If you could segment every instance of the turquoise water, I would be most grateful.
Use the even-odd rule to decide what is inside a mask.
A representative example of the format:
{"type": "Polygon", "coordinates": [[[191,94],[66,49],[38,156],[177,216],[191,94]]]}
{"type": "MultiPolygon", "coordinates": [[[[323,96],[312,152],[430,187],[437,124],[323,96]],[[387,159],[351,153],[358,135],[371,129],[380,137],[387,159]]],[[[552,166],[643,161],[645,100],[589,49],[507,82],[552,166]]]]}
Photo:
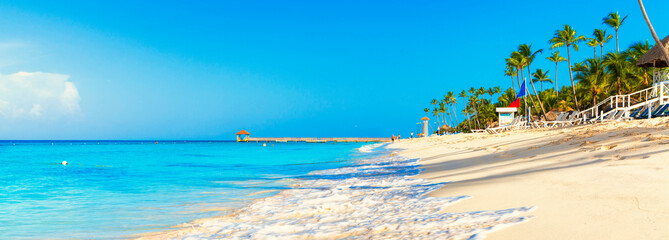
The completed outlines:
{"type": "Polygon", "coordinates": [[[275,143],[263,148],[262,143],[211,142],[161,142],[61,141],[29,141],[19,142],[5,141],[0,144],[0,232],[3,239],[61,239],[65,238],[86,239],[126,238],[140,233],[164,230],[169,227],[195,219],[224,214],[255,199],[272,195],[287,187],[297,179],[312,171],[336,168],[349,165],[365,154],[356,150],[363,144],[343,144],[275,143]],[[62,166],[61,161],[67,161],[70,165],[62,166]]]}

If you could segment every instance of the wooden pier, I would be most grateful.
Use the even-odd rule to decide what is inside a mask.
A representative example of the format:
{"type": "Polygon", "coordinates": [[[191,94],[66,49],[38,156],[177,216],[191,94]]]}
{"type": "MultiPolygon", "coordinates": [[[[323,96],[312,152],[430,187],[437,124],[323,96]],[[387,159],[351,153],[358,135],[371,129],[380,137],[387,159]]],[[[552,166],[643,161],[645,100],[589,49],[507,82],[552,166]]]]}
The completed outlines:
{"type": "Polygon", "coordinates": [[[246,140],[249,142],[302,142],[311,143],[344,142],[372,142],[376,143],[381,142],[391,142],[390,138],[309,138],[295,137],[273,138],[258,138],[250,137],[246,140]]]}

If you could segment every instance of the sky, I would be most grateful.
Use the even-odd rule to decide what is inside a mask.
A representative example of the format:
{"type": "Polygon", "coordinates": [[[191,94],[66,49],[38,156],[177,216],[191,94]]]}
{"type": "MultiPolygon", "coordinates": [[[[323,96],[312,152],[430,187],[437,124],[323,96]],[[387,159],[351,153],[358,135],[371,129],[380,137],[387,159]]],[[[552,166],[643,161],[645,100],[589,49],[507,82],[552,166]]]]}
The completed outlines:
{"type": "MultiPolygon", "coordinates": [[[[505,58],[524,42],[544,51],[531,67],[554,71],[554,65],[546,59],[550,53],[548,41],[556,30],[568,23],[580,34],[590,37],[594,28],[607,28],[600,22],[609,12],[616,11],[629,16],[619,32],[621,49],[637,41],[653,41],[636,1],[515,1],[393,1],[25,1],[0,1],[0,139],[34,139],[47,140],[88,139],[133,140],[148,139],[221,140],[234,139],[234,134],[242,128],[259,137],[301,136],[306,137],[386,137],[398,133],[407,136],[424,115],[423,110],[432,98],[441,99],[447,91],[459,92],[470,87],[510,87],[510,79],[504,76],[505,58]]],[[[669,1],[646,0],[646,9],[661,39],[669,33],[669,17],[663,9],[669,9],[669,1]]],[[[573,61],[581,61],[592,54],[592,49],[582,44],[580,51],[572,54],[573,61]]],[[[567,63],[558,68],[558,84],[568,84],[567,63]]],[[[610,41],[604,49],[615,49],[615,41],[610,41]]]]}

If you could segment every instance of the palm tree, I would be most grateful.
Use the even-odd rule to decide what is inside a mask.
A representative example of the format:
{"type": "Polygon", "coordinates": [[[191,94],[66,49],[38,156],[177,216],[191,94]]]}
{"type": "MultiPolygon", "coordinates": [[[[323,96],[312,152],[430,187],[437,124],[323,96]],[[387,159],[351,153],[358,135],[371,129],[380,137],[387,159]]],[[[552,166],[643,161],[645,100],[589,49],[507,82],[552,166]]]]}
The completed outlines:
{"type": "Polygon", "coordinates": [[[452,91],[448,91],[446,96],[449,100],[450,106],[453,113],[453,115],[455,119],[454,126],[457,126],[458,122],[459,122],[457,118],[457,99],[452,91]]]}
{"type": "MultiPolygon", "coordinates": [[[[501,87],[499,86],[495,86],[493,89],[494,93],[499,95],[497,96],[499,97],[502,92],[501,87]]],[[[515,96],[515,93],[514,94],[515,96]]]]}
{"type": "Polygon", "coordinates": [[[575,69],[577,73],[576,78],[584,91],[588,91],[586,95],[590,95],[592,98],[592,104],[593,106],[597,104],[597,97],[605,91],[603,90],[607,87],[606,78],[606,73],[603,64],[602,60],[597,58],[591,59],[586,59],[583,64],[576,64],[575,69]]]}
{"type": "Polygon", "coordinates": [[[475,115],[476,113],[477,127],[480,126],[480,123],[478,115],[478,109],[477,105],[478,97],[477,89],[476,89],[472,87],[472,88],[469,89],[469,93],[471,94],[469,99],[470,105],[472,105],[475,115]]]}
{"type": "Polygon", "coordinates": [[[424,112],[426,113],[426,117],[429,112],[430,111],[429,108],[424,108],[424,112]]]}
{"type": "MultiPolygon", "coordinates": [[[[433,115],[435,114],[435,110],[438,114],[439,110],[438,106],[439,102],[437,99],[432,99],[431,104],[434,105],[435,108],[433,110],[433,115]]],[[[437,119],[438,129],[441,129],[441,125],[439,121],[438,115],[436,115],[434,116],[438,118],[437,119]]]]}
{"type": "Polygon", "coordinates": [[[449,124],[450,126],[454,126],[452,116],[451,118],[450,105],[450,97],[449,99],[447,95],[445,95],[443,101],[442,99],[442,104],[444,107],[444,112],[448,115],[449,119],[449,124]]]}
{"type": "MultiPolygon", "coordinates": [[[[635,63],[639,61],[640,57],[644,55],[651,47],[647,41],[643,42],[637,42],[632,44],[627,51],[628,55],[629,62],[635,63]]],[[[639,79],[642,79],[642,88],[646,88],[650,86],[649,72],[650,70],[646,68],[640,68],[638,67],[633,69],[635,73],[639,76],[639,79]]]]}
{"type": "Polygon", "coordinates": [[[648,17],[643,4],[642,0],[638,0],[639,5],[645,20],[646,21],[650,31],[655,41],[657,46],[661,49],[666,62],[669,63],[669,53],[662,42],[661,42],[656,33],[648,17]]]}
{"type": "Polygon", "coordinates": [[[593,47],[593,58],[596,58],[596,47],[599,46],[599,42],[595,39],[594,38],[590,38],[588,42],[587,43],[588,46],[593,47]]]}
{"type": "MultiPolygon", "coordinates": [[[[518,51],[514,51],[511,55],[511,63],[516,64],[516,68],[520,73],[521,78],[522,77],[523,81],[525,81],[524,72],[524,67],[526,66],[527,60],[523,54],[518,51]]],[[[537,106],[536,108],[536,104],[530,94],[527,94],[526,97],[529,98],[532,105],[537,113],[539,112],[537,106]]],[[[519,85],[520,83],[520,78],[519,80],[519,85]]],[[[522,85],[518,87],[520,88],[522,85]]],[[[518,90],[521,91],[523,90],[518,90]]]]}
{"type": "Polygon", "coordinates": [[[469,107],[465,107],[462,112],[465,117],[467,118],[467,122],[470,130],[472,129],[471,122],[471,118],[469,116],[470,111],[471,113],[471,109],[469,107]]]}
{"type": "MultiPolygon", "coordinates": [[[[543,52],[543,48],[533,52],[531,49],[532,44],[521,44],[519,47],[519,51],[525,59],[527,66],[528,78],[530,78],[530,84],[532,87],[534,94],[538,101],[540,106],[542,115],[546,118],[546,114],[543,105],[542,101],[539,98],[536,90],[533,81],[531,81],[531,73],[530,66],[537,54],[539,54],[543,52]]],[[[537,113],[539,113],[538,110],[537,113]]],[[[535,108],[536,110],[536,105],[535,108]]]]}
{"type": "Polygon", "coordinates": [[[433,116],[436,118],[437,122],[437,131],[438,133],[441,128],[441,125],[439,119],[439,113],[440,115],[439,108],[437,107],[435,107],[432,111],[433,116]]]}
{"type": "Polygon", "coordinates": [[[490,95],[490,102],[492,105],[493,99],[493,97],[495,93],[493,88],[488,88],[486,91],[487,94],[490,95]]]}
{"type": "Polygon", "coordinates": [[[514,70],[513,66],[509,65],[507,61],[507,65],[505,69],[505,76],[510,76],[512,81],[512,89],[515,96],[515,85],[514,76],[516,76],[516,72],[514,70]]]}
{"type": "Polygon", "coordinates": [[[549,76],[548,73],[550,71],[545,71],[544,73],[543,69],[538,69],[532,74],[533,78],[533,82],[540,82],[541,86],[541,90],[543,93],[543,82],[547,82],[552,83],[552,81],[549,76]]]}
{"type": "Polygon", "coordinates": [[[626,77],[626,70],[628,61],[627,60],[627,54],[623,53],[613,52],[609,52],[604,60],[603,64],[611,74],[612,80],[615,80],[615,84],[617,89],[617,94],[620,95],[622,94],[622,82],[626,77]]]}
{"type": "Polygon", "coordinates": [[[611,12],[604,18],[602,24],[605,24],[615,29],[616,47],[618,53],[619,51],[619,46],[618,31],[619,27],[623,24],[625,20],[628,16],[626,16],[621,19],[619,14],[616,11],[615,13],[611,12]]]}
{"type": "Polygon", "coordinates": [[[593,33],[593,35],[598,42],[599,42],[600,48],[600,58],[603,58],[603,44],[608,42],[612,37],[609,33],[609,35],[606,35],[606,30],[604,29],[595,29],[593,33]]]}
{"type": "Polygon", "coordinates": [[[560,52],[558,51],[554,51],[551,56],[546,58],[547,59],[555,63],[555,77],[554,81],[555,87],[554,89],[556,94],[556,98],[558,96],[557,81],[557,77],[558,63],[561,62],[566,61],[566,59],[564,57],[560,56],[560,52]]]}
{"type": "Polygon", "coordinates": [[[512,52],[510,57],[506,59],[507,67],[511,68],[511,70],[515,70],[516,72],[517,82],[519,90],[520,91],[521,84],[520,79],[520,69],[521,63],[519,58],[514,57],[514,53],[512,52]]]}
{"type": "Polygon", "coordinates": [[[442,102],[440,102],[438,111],[440,112],[443,119],[443,123],[442,127],[446,126],[450,126],[449,125],[446,120],[446,108],[444,103],[442,102]]]}
{"type": "Polygon", "coordinates": [[[576,95],[576,90],[573,77],[571,64],[569,47],[573,46],[574,50],[578,52],[578,43],[587,39],[583,36],[577,36],[575,30],[570,26],[565,24],[563,30],[556,30],[553,38],[548,41],[552,44],[550,48],[552,49],[560,47],[566,47],[568,56],[567,59],[569,66],[570,77],[572,86],[574,103],[577,110],[580,111],[580,109],[576,95]]]}

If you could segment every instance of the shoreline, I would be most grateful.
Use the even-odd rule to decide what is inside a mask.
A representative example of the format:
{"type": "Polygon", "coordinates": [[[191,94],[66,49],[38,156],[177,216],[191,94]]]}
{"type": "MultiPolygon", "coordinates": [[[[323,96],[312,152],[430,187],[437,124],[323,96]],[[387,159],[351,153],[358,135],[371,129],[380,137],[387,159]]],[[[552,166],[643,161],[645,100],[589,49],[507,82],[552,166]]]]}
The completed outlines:
{"type": "Polygon", "coordinates": [[[450,182],[428,195],[436,197],[456,196],[466,194],[472,198],[447,207],[445,212],[462,212],[530,206],[536,206],[537,210],[528,214],[536,216],[526,222],[489,234],[491,239],[669,239],[669,153],[669,118],[614,122],[557,129],[523,130],[494,135],[485,133],[438,136],[394,143],[390,146],[398,149],[401,156],[420,159],[423,171],[415,177],[434,182],[450,182]]]}
{"type": "MultiPolygon", "coordinates": [[[[444,213],[445,207],[469,199],[466,195],[443,197],[432,197],[427,194],[442,187],[443,183],[431,183],[424,179],[416,178],[420,166],[416,158],[405,158],[386,150],[382,155],[359,159],[351,166],[312,172],[313,178],[302,179],[290,189],[284,190],[273,196],[255,200],[250,204],[226,215],[197,220],[176,226],[177,229],[140,235],[135,239],[197,239],[201,238],[216,239],[242,238],[263,239],[271,238],[306,239],[337,239],[351,237],[377,237],[387,239],[405,239],[409,238],[432,239],[480,239],[491,232],[527,221],[531,217],[523,216],[535,209],[530,207],[521,207],[487,211],[444,213]]],[[[362,147],[359,151],[369,151],[369,148],[362,147]]]]}

